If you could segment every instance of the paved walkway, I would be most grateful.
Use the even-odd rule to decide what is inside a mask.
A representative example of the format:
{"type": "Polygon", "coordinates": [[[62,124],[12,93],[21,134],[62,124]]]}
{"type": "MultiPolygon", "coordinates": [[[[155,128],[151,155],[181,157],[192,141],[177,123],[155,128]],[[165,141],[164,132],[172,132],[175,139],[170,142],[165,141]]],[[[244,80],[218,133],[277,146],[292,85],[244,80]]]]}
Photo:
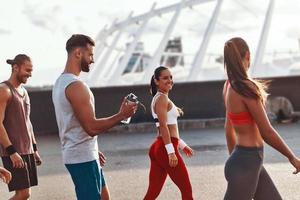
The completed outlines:
{"type": "MultiPolygon", "coordinates": [[[[141,200],[147,188],[148,181],[149,161],[147,154],[148,149],[156,134],[150,133],[129,133],[127,134],[115,133],[104,134],[99,137],[99,143],[100,149],[107,155],[107,164],[104,169],[106,180],[111,192],[111,200],[141,200]]],[[[226,183],[223,172],[224,164],[228,156],[223,130],[222,128],[209,128],[192,131],[185,131],[181,133],[181,137],[194,148],[196,155],[190,159],[184,158],[188,167],[193,188],[195,200],[219,200],[223,197],[226,187],[226,183]]],[[[60,144],[57,136],[44,135],[37,138],[39,142],[39,149],[44,161],[43,165],[39,169],[39,186],[32,189],[32,200],[70,200],[75,199],[74,189],[70,178],[61,161],[60,144]]],[[[286,159],[279,153],[266,146],[265,161],[265,166],[269,172],[283,197],[284,200],[300,200],[300,175],[292,175],[293,169],[286,159]]],[[[300,158],[300,123],[297,124],[281,125],[276,127],[280,134],[300,158]]],[[[178,188],[168,178],[158,200],[181,200],[178,188]]],[[[0,200],[8,199],[10,195],[5,185],[0,182],[0,200]]]]}

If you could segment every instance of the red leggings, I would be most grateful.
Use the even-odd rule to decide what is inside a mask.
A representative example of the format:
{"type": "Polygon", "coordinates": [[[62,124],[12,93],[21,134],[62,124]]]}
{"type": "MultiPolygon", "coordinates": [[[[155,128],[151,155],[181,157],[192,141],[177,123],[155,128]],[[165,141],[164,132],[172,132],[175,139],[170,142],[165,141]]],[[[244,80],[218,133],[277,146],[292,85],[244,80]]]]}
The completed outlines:
{"type": "Polygon", "coordinates": [[[149,155],[151,162],[150,172],[149,177],[149,186],[146,194],[143,200],[155,200],[158,196],[166,179],[167,175],[169,175],[173,182],[177,185],[181,192],[182,200],[193,200],[192,193],[192,189],[187,170],[183,160],[178,151],[178,139],[172,137],[171,140],[174,146],[175,152],[178,159],[178,164],[175,168],[170,167],[169,163],[169,159],[166,151],[165,146],[161,137],[158,137],[155,141],[151,146],[149,151],[149,155]]]}

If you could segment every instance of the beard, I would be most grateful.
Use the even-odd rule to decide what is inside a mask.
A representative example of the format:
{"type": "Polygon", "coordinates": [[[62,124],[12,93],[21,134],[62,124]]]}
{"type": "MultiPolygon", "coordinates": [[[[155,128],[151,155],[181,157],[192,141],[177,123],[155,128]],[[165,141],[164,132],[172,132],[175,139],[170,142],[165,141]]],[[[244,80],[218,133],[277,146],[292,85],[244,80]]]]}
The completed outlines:
{"type": "Polygon", "coordinates": [[[86,62],[83,58],[81,61],[81,70],[84,72],[89,72],[90,71],[90,67],[88,62],[86,62]]]}
{"type": "Polygon", "coordinates": [[[21,83],[25,84],[27,81],[28,77],[26,76],[17,76],[17,80],[20,84],[21,83]]]}

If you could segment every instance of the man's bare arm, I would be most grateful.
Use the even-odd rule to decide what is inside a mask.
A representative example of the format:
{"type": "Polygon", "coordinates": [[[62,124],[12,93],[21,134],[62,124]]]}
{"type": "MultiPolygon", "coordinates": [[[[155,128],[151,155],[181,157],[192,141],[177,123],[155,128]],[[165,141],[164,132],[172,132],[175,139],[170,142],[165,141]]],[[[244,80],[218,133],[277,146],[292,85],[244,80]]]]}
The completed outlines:
{"type": "Polygon", "coordinates": [[[117,124],[122,120],[133,115],[136,109],[136,105],[132,105],[126,104],[124,100],[118,113],[109,117],[96,119],[95,112],[93,106],[90,101],[90,94],[88,88],[82,83],[78,81],[70,84],[66,89],[65,92],[67,98],[71,104],[75,114],[81,125],[84,129],[90,136],[94,136],[100,134],[109,129],[117,124]]]}
{"type": "Polygon", "coordinates": [[[11,92],[10,94],[9,88],[8,88],[2,84],[0,86],[0,141],[1,145],[5,148],[13,144],[11,142],[9,139],[6,131],[4,127],[3,122],[5,117],[5,113],[6,107],[8,102],[11,97],[11,92]]]}

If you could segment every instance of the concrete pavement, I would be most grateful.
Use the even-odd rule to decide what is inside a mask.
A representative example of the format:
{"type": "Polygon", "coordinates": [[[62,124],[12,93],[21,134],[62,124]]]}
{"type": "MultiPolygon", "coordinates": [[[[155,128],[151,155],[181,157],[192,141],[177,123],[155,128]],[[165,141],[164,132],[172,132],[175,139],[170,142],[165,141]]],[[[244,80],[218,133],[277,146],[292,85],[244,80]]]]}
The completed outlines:
{"type": "MultiPolygon", "coordinates": [[[[154,133],[112,133],[99,136],[99,147],[104,152],[107,157],[107,164],[104,168],[105,175],[107,183],[110,189],[112,200],[137,200],[142,199],[146,191],[148,184],[149,161],[148,156],[148,149],[150,145],[155,137],[154,133]]],[[[223,128],[207,128],[190,131],[182,131],[181,136],[195,151],[195,156],[189,159],[183,156],[189,172],[193,188],[194,199],[199,200],[218,200],[222,199],[226,189],[226,182],[223,171],[224,164],[228,156],[223,128]]],[[[43,165],[39,169],[39,186],[32,189],[32,200],[68,200],[75,199],[75,193],[71,179],[62,163],[61,159],[60,144],[57,136],[53,135],[43,135],[38,137],[39,147],[40,153],[44,161],[43,165]]],[[[300,175],[292,175],[293,168],[281,154],[266,145],[265,152],[265,166],[278,188],[284,200],[300,200],[300,175]]],[[[300,157],[300,123],[296,124],[280,125],[276,127],[280,134],[297,155],[300,157]]],[[[168,178],[158,199],[161,200],[181,200],[178,188],[168,178]]],[[[11,195],[4,184],[0,182],[0,199],[8,199],[11,195]]]]}

